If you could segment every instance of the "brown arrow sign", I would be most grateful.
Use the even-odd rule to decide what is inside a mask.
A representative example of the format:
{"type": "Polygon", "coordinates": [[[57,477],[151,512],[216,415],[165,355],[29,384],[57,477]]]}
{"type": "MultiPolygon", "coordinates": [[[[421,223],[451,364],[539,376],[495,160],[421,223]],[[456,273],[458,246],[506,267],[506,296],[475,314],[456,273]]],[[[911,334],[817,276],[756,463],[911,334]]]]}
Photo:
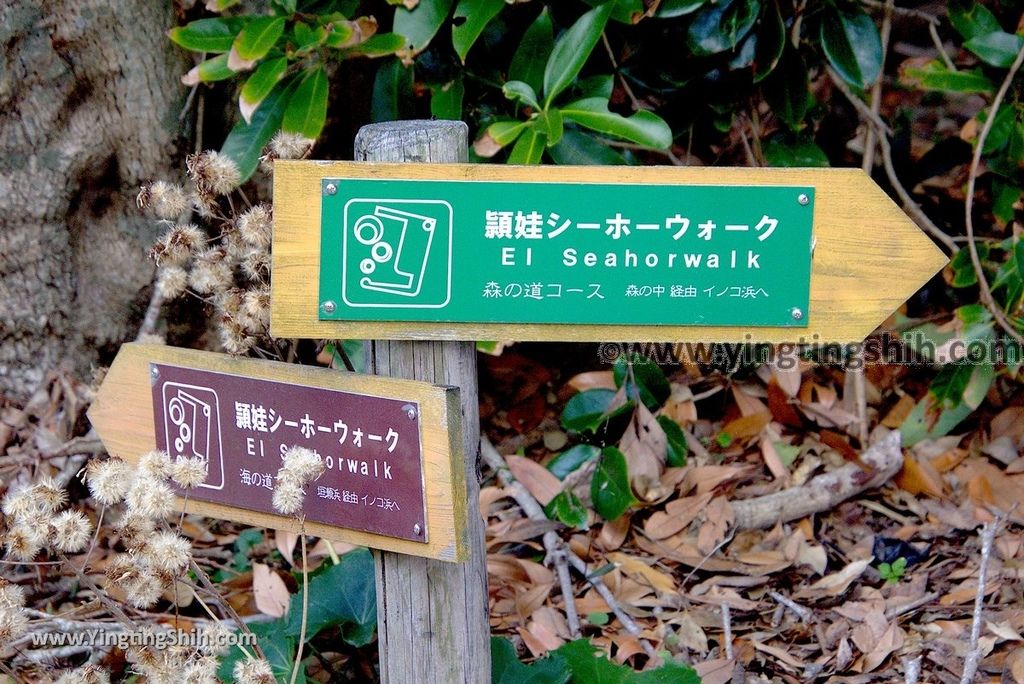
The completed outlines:
{"type": "Polygon", "coordinates": [[[458,389],[418,382],[338,372],[289,364],[232,358],[226,355],[152,345],[129,344],[122,346],[89,411],[89,417],[110,453],[131,462],[149,450],[164,449],[172,459],[197,456],[207,462],[207,479],[177,502],[188,511],[259,526],[298,531],[297,519],[276,513],[271,502],[276,477],[284,450],[297,445],[317,451],[326,467],[323,475],[307,486],[302,510],[308,534],[397,552],[451,561],[463,560],[466,555],[466,488],[463,479],[458,389]]]}

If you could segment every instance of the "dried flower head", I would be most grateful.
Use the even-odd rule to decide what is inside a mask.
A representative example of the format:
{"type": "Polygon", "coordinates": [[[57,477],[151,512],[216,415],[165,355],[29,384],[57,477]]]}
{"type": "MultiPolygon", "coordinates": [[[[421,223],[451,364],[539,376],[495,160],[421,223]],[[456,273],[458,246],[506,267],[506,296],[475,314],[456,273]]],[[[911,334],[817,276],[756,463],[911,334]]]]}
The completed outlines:
{"type": "Polygon", "coordinates": [[[121,538],[122,543],[129,548],[137,548],[143,546],[155,531],[155,524],[153,519],[145,515],[135,513],[126,515],[121,521],[117,529],[121,538]]]}
{"type": "Polygon", "coordinates": [[[129,490],[133,477],[132,466],[125,461],[115,458],[105,460],[91,459],[86,466],[84,479],[93,497],[102,505],[113,505],[123,500],[129,490]]]}
{"type": "Polygon", "coordinates": [[[92,525],[85,515],[77,511],[67,510],[56,515],[50,524],[50,537],[53,547],[60,551],[68,553],[75,553],[83,550],[90,541],[92,525]]]}
{"type": "Polygon", "coordinates": [[[156,288],[161,299],[166,301],[175,299],[184,293],[188,284],[188,273],[182,268],[178,266],[164,266],[159,271],[156,283],[156,288]]]}
{"type": "Polygon", "coordinates": [[[206,151],[201,153],[189,155],[186,159],[186,167],[199,192],[211,193],[215,195],[226,195],[240,185],[241,177],[237,164],[229,158],[215,151],[206,151]]]}
{"type": "Polygon", "coordinates": [[[24,610],[20,608],[4,608],[0,609],[0,644],[4,644],[20,637],[27,631],[28,623],[28,617],[24,610]]]}
{"type": "Polygon", "coordinates": [[[0,610],[23,608],[26,602],[25,591],[21,586],[0,578],[0,610]]]}
{"type": "Polygon", "coordinates": [[[9,528],[6,535],[5,544],[8,555],[15,560],[28,561],[32,560],[43,547],[46,542],[44,531],[48,528],[44,525],[19,522],[9,528]]]}
{"type": "Polygon", "coordinates": [[[129,580],[121,585],[125,592],[127,602],[135,607],[144,609],[152,607],[160,598],[166,586],[159,576],[148,571],[140,571],[129,580]]]}
{"type": "Polygon", "coordinates": [[[198,255],[189,276],[189,283],[194,290],[201,294],[211,294],[221,291],[230,287],[232,283],[232,271],[225,250],[220,248],[211,248],[198,255]]]}
{"type": "Polygon", "coordinates": [[[145,558],[152,567],[173,575],[179,575],[186,570],[191,559],[191,545],[188,540],[172,532],[162,531],[155,534],[149,541],[144,550],[145,558]]]}
{"type": "Polygon", "coordinates": [[[182,684],[217,684],[218,680],[216,676],[218,665],[218,661],[215,657],[207,656],[200,656],[198,659],[186,665],[181,674],[181,680],[182,684]]]}
{"type": "Polygon", "coordinates": [[[247,353],[256,343],[256,339],[252,336],[248,334],[241,322],[236,319],[225,317],[221,322],[219,329],[220,339],[223,349],[230,354],[239,355],[247,353]]]}
{"type": "Polygon", "coordinates": [[[167,452],[162,450],[152,450],[140,456],[137,466],[138,473],[142,476],[163,479],[169,477],[171,466],[171,461],[167,452]]]}
{"type": "Polygon", "coordinates": [[[158,264],[183,266],[191,256],[202,248],[206,241],[206,235],[194,224],[180,224],[173,227],[158,240],[150,251],[150,255],[158,264]]]}
{"type": "Polygon", "coordinates": [[[137,203],[140,208],[149,208],[159,219],[173,220],[178,218],[189,209],[189,202],[186,194],[181,186],[163,181],[158,181],[142,187],[137,198],[137,203]]]}
{"type": "Polygon", "coordinates": [[[170,514],[174,509],[174,493],[163,481],[150,476],[140,476],[134,482],[126,498],[126,504],[129,514],[135,514],[155,519],[160,519],[170,514]]]}
{"type": "Polygon", "coordinates": [[[233,674],[236,684],[274,684],[275,680],[271,666],[266,660],[260,659],[245,659],[237,662],[234,667],[233,674]]]}
{"type": "Polygon", "coordinates": [[[278,473],[278,478],[293,478],[300,484],[304,484],[319,477],[323,473],[325,468],[322,457],[316,452],[309,448],[298,446],[292,446],[286,450],[282,457],[282,467],[278,473]]]}
{"type": "Polygon", "coordinates": [[[246,291],[243,296],[240,311],[240,318],[241,322],[247,330],[254,333],[263,334],[268,330],[270,321],[270,292],[268,288],[259,289],[246,291]]]}
{"type": "Polygon", "coordinates": [[[239,263],[243,274],[252,281],[264,282],[269,278],[271,262],[269,253],[263,249],[253,249],[247,250],[241,258],[239,263]]]}
{"type": "Polygon", "coordinates": [[[295,513],[301,509],[304,497],[304,491],[301,485],[295,479],[279,479],[274,489],[272,500],[272,504],[275,509],[282,514],[286,515],[290,515],[295,513]]]}
{"type": "Polygon", "coordinates": [[[9,491],[3,501],[2,510],[4,515],[16,521],[23,521],[46,515],[48,511],[45,502],[33,485],[14,491],[9,491]]]}
{"type": "Polygon", "coordinates": [[[272,210],[268,204],[257,204],[239,216],[236,223],[238,233],[242,240],[253,247],[265,248],[270,245],[272,233],[272,210]]]}
{"type": "Polygon", "coordinates": [[[221,656],[227,653],[233,641],[234,630],[229,627],[223,622],[217,621],[206,625],[202,630],[202,637],[200,649],[202,652],[210,656],[221,656]]]}
{"type": "Polygon", "coordinates": [[[315,141],[299,134],[286,132],[281,129],[272,139],[268,146],[268,156],[274,159],[303,159],[309,154],[315,141]]]}
{"type": "Polygon", "coordinates": [[[67,502],[68,498],[67,491],[53,477],[45,476],[32,486],[32,491],[39,500],[46,511],[52,513],[56,511],[67,502]]]}
{"type": "Polygon", "coordinates": [[[72,670],[65,671],[55,682],[55,684],[110,684],[110,677],[108,672],[98,666],[91,664],[87,664],[82,667],[72,670]]]}
{"type": "Polygon", "coordinates": [[[231,318],[237,318],[240,314],[243,298],[244,291],[239,288],[230,288],[214,295],[213,300],[214,307],[222,317],[231,318]]]}
{"type": "Polygon", "coordinates": [[[187,489],[195,487],[204,482],[207,476],[208,469],[206,460],[199,457],[188,457],[190,458],[179,457],[171,464],[171,479],[180,486],[187,489]]]}

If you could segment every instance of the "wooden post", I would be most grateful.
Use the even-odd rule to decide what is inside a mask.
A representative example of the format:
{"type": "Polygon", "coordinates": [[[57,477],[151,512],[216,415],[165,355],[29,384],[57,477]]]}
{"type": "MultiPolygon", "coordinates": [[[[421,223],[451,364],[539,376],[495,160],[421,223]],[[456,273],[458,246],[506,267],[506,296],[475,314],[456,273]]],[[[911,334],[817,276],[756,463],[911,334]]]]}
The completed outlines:
{"type": "MultiPolygon", "coordinates": [[[[491,678],[486,563],[483,522],[478,513],[479,412],[475,347],[474,342],[377,340],[366,343],[366,372],[392,377],[421,380],[460,387],[467,490],[469,560],[459,565],[386,552],[375,552],[378,613],[378,631],[381,679],[386,683],[427,682],[431,684],[486,684],[491,678]]],[[[468,128],[462,121],[401,121],[364,126],[355,137],[355,160],[371,162],[421,162],[444,163],[468,161],[468,128]]]]}

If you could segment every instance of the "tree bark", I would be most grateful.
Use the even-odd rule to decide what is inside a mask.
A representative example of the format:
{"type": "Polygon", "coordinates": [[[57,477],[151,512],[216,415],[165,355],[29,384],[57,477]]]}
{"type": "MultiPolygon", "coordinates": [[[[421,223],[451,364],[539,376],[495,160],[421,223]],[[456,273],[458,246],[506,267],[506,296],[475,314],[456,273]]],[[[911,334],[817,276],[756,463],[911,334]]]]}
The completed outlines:
{"type": "Polygon", "coordinates": [[[179,81],[186,59],[164,36],[175,22],[170,3],[145,0],[5,0],[0,3],[0,223],[0,397],[23,400],[53,367],[67,363],[83,374],[97,360],[99,351],[132,335],[145,304],[153,270],[145,253],[159,228],[134,206],[139,184],[151,178],[171,178],[179,113],[184,93],[179,81]]]}

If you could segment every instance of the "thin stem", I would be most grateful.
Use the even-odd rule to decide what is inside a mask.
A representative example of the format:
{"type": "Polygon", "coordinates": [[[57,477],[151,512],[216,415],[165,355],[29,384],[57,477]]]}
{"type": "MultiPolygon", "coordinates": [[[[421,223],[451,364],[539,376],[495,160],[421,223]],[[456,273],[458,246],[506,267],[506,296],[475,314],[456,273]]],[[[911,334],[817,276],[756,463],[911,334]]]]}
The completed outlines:
{"type": "Polygon", "coordinates": [[[300,526],[300,532],[302,563],[303,586],[301,626],[296,655],[289,684],[295,684],[297,678],[302,657],[306,634],[308,613],[308,563],[304,522],[304,516],[299,518],[300,526]]]}

